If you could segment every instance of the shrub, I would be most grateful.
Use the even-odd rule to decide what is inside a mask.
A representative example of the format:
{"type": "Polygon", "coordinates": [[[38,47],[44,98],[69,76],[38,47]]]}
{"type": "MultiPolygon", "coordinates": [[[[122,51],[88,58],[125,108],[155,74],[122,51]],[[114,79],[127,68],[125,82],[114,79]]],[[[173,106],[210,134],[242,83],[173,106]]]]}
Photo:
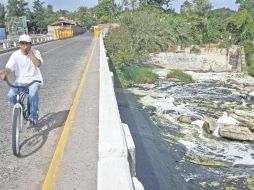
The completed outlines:
{"type": "Polygon", "coordinates": [[[200,48],[198,46],[194,46],[190,49],[190,53],[194,52],[192,53],[196,54],[200,54],[201,52],[200,48]]]}
{"type": "Polygon", "coordinates": [[[108,16],[103,16],[101,17],[100,17],[98,22],[101,24],[109,23],[110,17],[108,16]]]}
{"type": "Polygon", "coordinates": [[[252,63],[248,68],[248,74],[252,76],[254,76],[254,61],[252,61],[252,63]]]}
{"type": "Polygon", "coordinates": [[[247,65],[248,66],[250,66],[251,65],[253,61],[252,58],[253,54],[252,41],[248,40],[245,40],[243,44],[244,46],[245,58],[247,65]]]}
{"type": "Polygon", "coordinates": [[[192,80],[192,76],[183,72],[183,71],[178,70],[174,70],[174,71],[168,73],[166,77],[166,79],[175,78],[185,82],[191,82],[192,80]]]}
{"type": "Polygon", "coordinates": [[[116,70],[117,76],[122,86],[127,87],[132,86],[135,84],[154,83],[157,79],[157,75],[154,73],[153,73],[151,69],[145,67],[129,66],[125,66],[120,69],[116,70]]]}
{"type": "Polygon", "coordinates": [[[123,26],[118,27],[114,28],[108,32],[105,38],[105,46],[107,50],[108,55],[110,58],[111,62],[116,68],[118,67],[122,67],[123,65],[133,63],[137,58],[137,54],[135,50],[133,48],[133,41],[127,28],[123,26]]]}

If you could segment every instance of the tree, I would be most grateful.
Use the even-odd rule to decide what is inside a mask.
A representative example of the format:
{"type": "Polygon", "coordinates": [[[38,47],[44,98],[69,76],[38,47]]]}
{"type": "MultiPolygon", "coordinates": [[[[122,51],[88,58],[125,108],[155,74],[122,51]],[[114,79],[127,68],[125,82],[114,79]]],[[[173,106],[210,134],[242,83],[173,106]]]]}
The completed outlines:
{"type": "Polygon", "coordinates": [[[138,0],[123,0],[123,6],[126,8],[124,9],[128,8],[127,9],[135,10],[138,6],[138,0]]]}
{"type": "Polygon", "coordinates": [[[236,3],[239,4],[240,4],[240,10],[246,9],[253,18],[254,20],[254,1],[252,0],[236,0],[236,3]]]}
{"type": "Polygon", "coordinates": [[[193,10],[193,4],[191,3],[187,0],[181,5],[180,12],[182,14],[186,14],[188,16],[193,10]]]}
{"type": "Polygon", "coordinates": [[[243,9],[247,9],[249,11],[254,9],[254,1],[252,0],[236,0],[236,4],[240,4],[240,10],[243,9]]]}
{"type": "Polygon", "coordinates": [[[57,21],[58,17],[57,19],[53,10],[53,6],[51,5],[47,5],[47,6],[44,12],[45,16],[45,24],[48,25],[49,25],[57,21]]]}
{"type": "Polygon", "coordinates": [[[169,7],[172,0],[140,0],[140,4],[143,4],[153,6],[160,7],[165,6],[167,8],[169,7]]]}
{"type": "Polygon", "coordinates": [[[225,27],[225,20],[234,15],[235,13],[235,11],[231,10],[228,8],[219,8],[221,9],[216,9],[209,12],[207,17],[208,19],[208,23],[212,36],[216,37],[219,39],[223,39],[221,46],[224,47],[228,47],[229,45],[229,40],[228,42],[229,37],[229,34],[225,27]]]}
{"type": "Polygon", "coordinates": [[[98,19],[100,19],[102,17],[109,17],[110,19],[117,14],[118,10],[118,8],[114,1],[115,0],[103,0],[97,5],[96,10],[96,14],[98,19]]]}
{"type": "Polygon", "coordinates": [[[246,9],[242,9],[244,10],[239,11],[234,15],[230,17],[226,20],[226,29],[231,33],[232,37],[232,42],[236,44],[238,44],[246,40],[251,40],[251,42],[254,38],[254,22],[251,16],[246,9]]]}
{"type": "Polygon", "coordinates": [[[195,14],[196,15],[192,15],[189,19],[189,23],[191,27],[191,35],[194,43],[199,45],[204,43],[206,36],[204,36],[207,30],[207,19],[206,19],[195,14]]]}
{"type": "MultiPolygon", "coordinates": [[[[244,46],[245,54],[245,58],[248,66],[254,66],[252,58],[253,54],[253,46],[252,48],[254,37],[254,21],[251,16],[246,9],[244,9],[239,11],[238,10],[237,14],[230,17],[226,20],[226,27],[227,29],[231,34],[232,43],[239,44],[244,46]]],[[[253,69],[252,72],[254,72],[253,69]]]]}
{"type": "Polygon", "coordinates": [[[89,28],[93,25],[94,19],[92,10],[87,8],[88,7],[79,7],[78,11],[76,12],[75,13],[75,17],[81,24],[81,25],[86,27],[89,28]]]}
{"type": "Polygon", "coordinates": [[[44,2],[42,2],[39,0],[35,0],[33,3],[33,12],[32,25],[34,26],[34,30],[41,33],[42,31],[46,30],[47,24],[46,26],[45,19],[45,8],[43,6],[44,2]]]}
{"type": "Polygon", "coordinates": [[[24,0],[19,0],[17,5],[18,11],[20,14],[20,16],[25,16],[26,14],[27,7],[26,9],[27,5],[28,7],[28,2],[27,2],[24,0]]]}
{"type": "Polygon", "coordinates": [[[5,25],[5,10],[4,5],[0,3],[0,27],[4,27],[5,25]]]}
{"type": "Polygon", "coordinates": [[[7,9],[8,10],[7,14],[7,18],[10,19],[12,17],[18,17],[25,16],[26,14],[26,12],[27,8],[26,8],[28,4],[28,3],[24,1],[26,0],[8,0],[7,9]]]}
{"type": "Polygon", "coordinates": [[[194,8],[194,10],[198,15],[203,17],[207,15],[208,13],[212,8],[212,6],[209,0],[193,0],[194,8]]]}

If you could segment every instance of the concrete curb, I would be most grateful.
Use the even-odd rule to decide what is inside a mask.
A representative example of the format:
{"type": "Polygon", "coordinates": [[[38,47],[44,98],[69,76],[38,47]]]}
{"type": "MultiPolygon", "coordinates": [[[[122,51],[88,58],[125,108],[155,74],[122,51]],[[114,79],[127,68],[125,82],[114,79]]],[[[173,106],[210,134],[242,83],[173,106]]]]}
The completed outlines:
{"type": "Polygon", "coordinates": [[[122,158],[127,158],[127,151],[126,142],[124,137],[124,133],[122,127],[118,127],[122,125],[115,95],[114,91],[113,84],[110,74],[106,57],[105,48],[104,49],[102,38],[100,42],[100,47],[102,47],[100,54],[100,83],[99,114],[99,158],[117,157],[122,158]]]}
{"type": "Polygon", "coordinates": [[[122,123],[120,116],[113,85],[113,75],[109,69],[108,62],[102,36],[100,38],[100,86],[99,109],[99,156],[98,167],[97,190],[142,190],[144,189],[142,185],[135,176],[136,175],[135,166],[135,145],[132,138],[129,130],[128,125],[122,123]]]}
{"type": "Polygon", "coordinates": [[[130,169],[131,175],[132,177],[136,176],[135,161],[135,145],[129,129],[128,125],[123,123],[122,125],[124,130],[126,140],[127,144],[128,154],[128,161],[130,165],[130,169]]]}
{"type": "Polygon", "coordinates": [[[134,186],[132,180],[129,169],[129,164],[126,158],[104,158],[104,159],[100,159],[98,163],[98,174],[97,189],[100,190],[120,190],[118,189],[125,190],[134,190],[134,186]]]}

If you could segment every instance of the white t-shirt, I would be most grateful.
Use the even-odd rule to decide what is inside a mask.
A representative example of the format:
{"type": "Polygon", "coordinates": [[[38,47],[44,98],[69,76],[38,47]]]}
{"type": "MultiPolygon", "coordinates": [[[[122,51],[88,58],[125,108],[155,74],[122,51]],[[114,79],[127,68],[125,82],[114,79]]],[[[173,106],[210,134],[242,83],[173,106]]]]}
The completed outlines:
{"type": "MultiPolygon", "coordinates": [[[[43,79],[39,68],[35,66],[30,58],[22,53],[21,50],[17,50],[11,55],[6,65],[6,68],[10,69],[12,73],[14,70],[16,78],[15,82],[24,83],[29,83],[33,81],[34,80],[40,80],[42,85],[43,83],[43,79]]],[[[43,60],[39,51],[33,48],[31,49],[34,54],[41,62],[41,64],[43,64],[43,60]]]]}

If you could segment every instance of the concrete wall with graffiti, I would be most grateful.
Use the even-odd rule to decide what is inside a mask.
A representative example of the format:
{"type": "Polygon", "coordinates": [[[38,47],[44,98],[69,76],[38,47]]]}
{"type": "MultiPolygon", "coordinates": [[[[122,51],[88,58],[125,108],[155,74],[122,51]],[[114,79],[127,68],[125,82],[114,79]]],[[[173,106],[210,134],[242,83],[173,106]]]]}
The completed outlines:
{"type": "Polygon", "coordinates": [[[236,71],[241,72],[245,64],[243,56],[244,56],[244,52],[243,48],[234,46],[228,50],[224,49],[218,49],[215,51],[211,51],[201,50],[199,54],[190,53],[190,49],[187,48],[177,53],[174,52],[160,53],[152,57],[151,62],[154,64],[170,69],[188,70],[199,71],[213,71],[217,72],[232,71],[236,71]]]}

